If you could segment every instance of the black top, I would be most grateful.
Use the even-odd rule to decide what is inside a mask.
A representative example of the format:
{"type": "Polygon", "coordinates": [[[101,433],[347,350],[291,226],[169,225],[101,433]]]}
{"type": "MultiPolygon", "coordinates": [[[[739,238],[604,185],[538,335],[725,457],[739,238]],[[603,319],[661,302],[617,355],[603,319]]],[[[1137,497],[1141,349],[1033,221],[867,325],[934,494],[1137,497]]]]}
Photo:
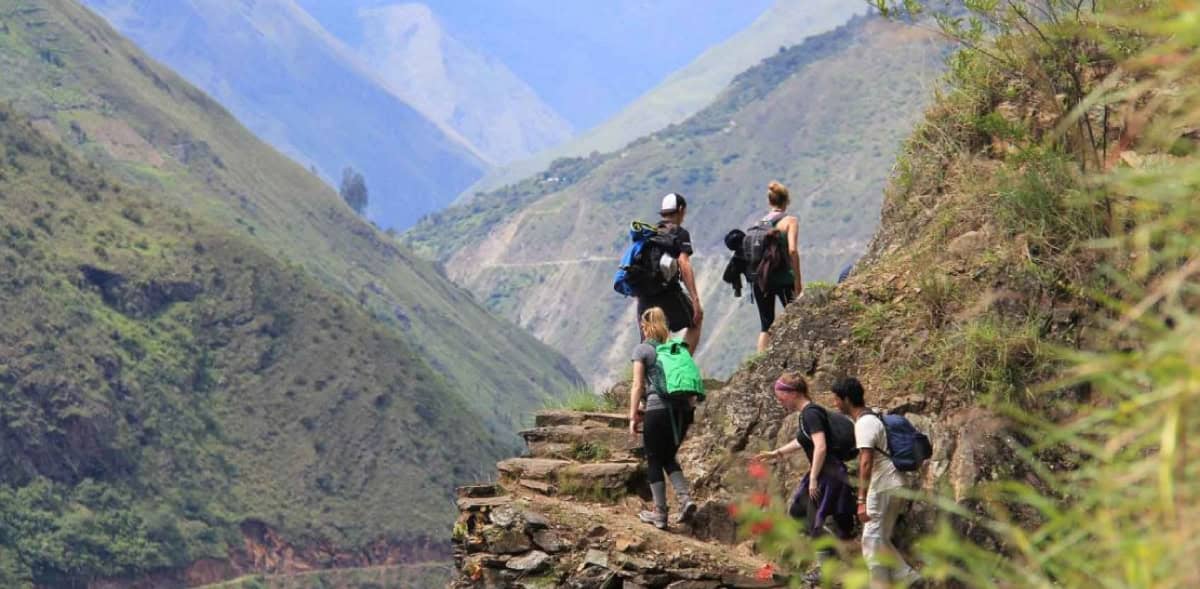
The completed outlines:
{"type": "Polygon", "coordinates": [[[811,464],[813,457],[814,445],[810,436],[818,432],[825,432],[827,449],[830,443],[829,437],[830,425],[828,415],[823,407],[815,403],[810,402],[800,414],[800,428],[797,432],[797,439],[811,464]]]}
{"type": "Polygon", "coordinates": [[[681,226],[666,222],[662,220],[658,225],[659,228],[665,228],[667,234],[673,238],[677,251],[672,253],[676,255],[684,253],[690,256],[694,254],[694,251],[690,234],[686,229],[681,226]]]}

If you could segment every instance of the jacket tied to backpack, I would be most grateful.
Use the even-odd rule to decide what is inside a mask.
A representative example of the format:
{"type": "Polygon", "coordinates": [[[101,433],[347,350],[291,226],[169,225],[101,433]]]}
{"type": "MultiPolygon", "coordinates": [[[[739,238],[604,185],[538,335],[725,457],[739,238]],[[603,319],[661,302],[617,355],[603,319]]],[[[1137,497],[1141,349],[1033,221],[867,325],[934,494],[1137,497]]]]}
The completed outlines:
{"type": "Polygon", "coordinates": [[[725,236],[725,244],[733,253],[722,279],[734,288],[735,296],[740,296],[741,280],[735,273],[741,273],[749,284],[758,287],[760,292],[769,292],[771,276],[789,269],[789,263],[786,240],[775,225],[785,214],[775,213],[764,218],[744,231],[737,229],[732,230],[725,236]]]}

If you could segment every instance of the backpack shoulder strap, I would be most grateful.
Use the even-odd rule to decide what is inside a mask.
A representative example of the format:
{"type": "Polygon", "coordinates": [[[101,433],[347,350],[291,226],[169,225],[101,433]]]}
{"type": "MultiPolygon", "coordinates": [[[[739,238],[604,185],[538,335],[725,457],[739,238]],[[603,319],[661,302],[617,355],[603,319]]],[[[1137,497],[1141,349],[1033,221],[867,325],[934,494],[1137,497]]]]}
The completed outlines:
{"type": "MultiPolygon", "coordinates": [[[[867,408],[863,415],[866,416],[872,416],[879,420],[883,428],[885,435],[885,444],[890,445],[890,441],[888,441],[888,433],[886,421],[884,420],[882,415],[869,408],[867,408]]],[[[890,459],[891,457],[889,452],[885,449],[875,448],[871,448],[880,452],[890,459]]]]}

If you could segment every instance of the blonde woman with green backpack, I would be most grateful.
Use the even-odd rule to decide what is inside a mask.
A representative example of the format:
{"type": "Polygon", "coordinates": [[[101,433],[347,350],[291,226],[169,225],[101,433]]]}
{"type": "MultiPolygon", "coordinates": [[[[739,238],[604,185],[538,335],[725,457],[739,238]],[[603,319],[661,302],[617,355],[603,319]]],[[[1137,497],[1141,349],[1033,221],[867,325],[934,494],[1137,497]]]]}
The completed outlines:
{"type": "Polygon", "coordinates": [[[676,458],[676,454],[692,422],[695,404],[704,399],[703,381],[686,343],[679,339],[671,339],[666,317],[661,308],[653,307],[641,313],[640,324],[645,340],[633,350],[633,378],[630,395],[630,435],[636,437],[638,421],[643,423],[642,434],[654,507],[653,511],[643,511],[638,515],[642,521],[662,530],[668,528],[668,512],[666,484],[668,478],[674,488],[680,511],[675,521],[688,524],[698,507],[691,499],[689,485],[676,458]],[[644,400],[644,412],[638,408],[644,400]]]}

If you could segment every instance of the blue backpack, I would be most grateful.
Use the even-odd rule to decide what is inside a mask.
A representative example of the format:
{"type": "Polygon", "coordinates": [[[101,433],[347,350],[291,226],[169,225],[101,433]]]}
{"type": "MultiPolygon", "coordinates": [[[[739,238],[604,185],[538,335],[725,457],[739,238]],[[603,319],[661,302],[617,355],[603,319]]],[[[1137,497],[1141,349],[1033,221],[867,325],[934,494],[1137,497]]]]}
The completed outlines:
{"type": "Polygon", "coordinates": [[[890,459],[898,471],[908,472],[917,471],[926,460],[932,456],[932,445],[928,437],[917,429],[908,419],[901,415],[892,414],[882,415],[870,412],[882,421],[884,425],[887,439],[888,451],[884,452],[890,459]]]}
{"type": "Polygon", "coordinates": [[[631,223],[630,236],[630,243],[623,256],[614,277],[614,291],[629,297],[644,297],[656,295],[666,289],[675,278],[678,266],[674,266],[673,239],[657,227],[635,220],[631,223]]]}

